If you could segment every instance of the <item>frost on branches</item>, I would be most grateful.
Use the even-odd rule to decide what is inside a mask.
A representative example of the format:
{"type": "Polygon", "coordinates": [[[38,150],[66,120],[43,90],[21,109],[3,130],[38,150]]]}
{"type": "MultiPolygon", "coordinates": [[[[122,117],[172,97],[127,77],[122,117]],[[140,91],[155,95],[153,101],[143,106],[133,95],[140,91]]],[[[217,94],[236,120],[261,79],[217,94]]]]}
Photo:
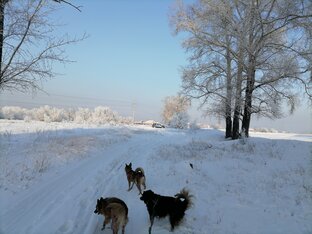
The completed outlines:
{"type": "Polygon", "coordinates": [[[169,126],[169,127],[181,129],[184,129],[188,127],[189,119],[189,115],[185,112],[177,112],[179,113],[174,113],[174,114],[168,124],[169,126]]]}
{"type": "Polygon", "coordinates": [[[67,109],[57,108],[46,105],[38,108],[28,109],[12,106],[6,106],[0,108],[0,119],[20,120],[31,121],[56,122],[68,122],[83,123],[106,124],[122,124],[120,123],[130,124],[131,122],[130,118],[121,117],[117,112],[113,111],[108,107],[100,106],[96,107],[94,110],[86,108],[81,108],[75,109],[71,108],[67,109]]]}

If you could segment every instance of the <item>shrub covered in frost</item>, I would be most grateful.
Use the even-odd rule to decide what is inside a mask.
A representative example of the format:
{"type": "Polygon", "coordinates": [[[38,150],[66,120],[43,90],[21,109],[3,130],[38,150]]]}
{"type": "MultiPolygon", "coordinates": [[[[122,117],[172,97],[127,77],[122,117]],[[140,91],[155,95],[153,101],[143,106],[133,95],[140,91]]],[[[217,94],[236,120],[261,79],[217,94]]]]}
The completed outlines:
{"type": "Polygon", "coordinates": [[[107,107],[99,106],[98,108],[97,106],[92,114],[92,122],[95,123],[99,124],[103,124],[107,123],[114,124],[119,122],[119,117],[117,113],[117,112],[112,111],[111,109],[107,107]]]}
{"type": "Polygon", "coordinates": [[[44,106],[37,108],[30,109],[26,109],[19,107],[8,106],[0,108],[0,119],[20,120],[31,121],[31,120],[49,122],[55,122],[72,121],[78,123],[112,124],[118,124],[122,123],[127,124],[133,123],[131,118],[124,118],[118,115],[118,113],[113,111],[108,107],[101,106],[97,107],[93,110],[86,108],[71,109],[67,109],[57,108],[49,106],[44,106]]]}
{"type": "Polygon", "coordinates": [[[24,120],[24,119],[27,115],[28,114],[28,110],[20,107],[12,106],[7,106],[0,108],[0,118],[2,119],[19,120],[24,120]]]}
{"type": "Polygon", "coordinates": [[[86,123],[91,119],[92,113],[90,109],[86,108],[77,108],[79,109],[75,112],[74,116],[75,116],[74,118],[74,122],[79,123],[86,123]]]}
{"type": "Polygon", "coordinates": [[[169,126],[169,127],[182,129],[186,129],[188,126],[189,119],[189,115],[185,112],[176,112],[178,113],[174,113],[171,119],[168,124],[169,126]]]}
{"type": "Polygon", "coordinates": [[[35,120],[47,122],[57,122],[68,121],[68,119],[66,119],[67,114],[66,113],[67,111],[63,109],[60,109],[48,106],[44,106],[42,107],[36,108],[31,110],[32,116],[33,114],[32,119],[35,120]]]}

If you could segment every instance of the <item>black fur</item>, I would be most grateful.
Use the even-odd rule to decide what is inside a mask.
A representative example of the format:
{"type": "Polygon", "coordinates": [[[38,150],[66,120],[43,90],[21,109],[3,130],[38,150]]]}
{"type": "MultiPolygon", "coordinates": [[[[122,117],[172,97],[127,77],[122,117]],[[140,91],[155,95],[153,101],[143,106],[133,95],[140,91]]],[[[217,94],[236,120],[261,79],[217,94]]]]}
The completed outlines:
{"type": "Polygon", "coordinates": [[[156,194],[152,190],[146,190],[143,194],[140,199],[146,204],[147,208],[150,218],[151,225],[149,228],[149,234],[151,231],[155,217],[162,218],[169,216],[171,227],[171,232],[178,225],[183,218],[185,214],[186,209],[190,208],[191,202],[191,197],[187,190],[183,190],[179,193],[175,195],[175,197],[164,196],[156,194]]]}

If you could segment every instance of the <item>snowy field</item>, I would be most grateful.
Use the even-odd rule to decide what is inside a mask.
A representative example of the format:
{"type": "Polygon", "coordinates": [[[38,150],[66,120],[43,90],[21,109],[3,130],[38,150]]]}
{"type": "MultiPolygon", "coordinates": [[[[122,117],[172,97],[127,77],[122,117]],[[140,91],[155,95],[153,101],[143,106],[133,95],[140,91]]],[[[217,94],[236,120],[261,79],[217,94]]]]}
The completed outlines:
{"type": "MultiPolygon", "coordinates": [[[[190,130],[156,129],[145,127],[90,125],[67,123],[50,123],[25,121],[0,120],[0,234],[29,233],[33,234],[52,233],[113,233],[110,229],[100,230],[104,218],[93,213],[98,197],[116,196],[124,200],[129,207],[129,222],[126,227],[126,233],[133,234],[148,233],[149,219],[145,204],[139,200],[138,190],[134,187],[129,193],[124,167],[126,163],[132,162],[134,167],[140,166],[144,168],[147,180],[147,188],[159,194],[172,196],[185,187],[194,195],[193,206],[186,213],[184,220],[174,233],[183,234],[197,233],[228,234],[276,234],[312,233],[312,135],[306,135],[279,133],[251,133],[250,139],[231,141],[225,140],[223,131],[210,129],[190,130]]],[[[167,219],[155,220],[152,233],[170,233],[170,225],[167,219]]]]}

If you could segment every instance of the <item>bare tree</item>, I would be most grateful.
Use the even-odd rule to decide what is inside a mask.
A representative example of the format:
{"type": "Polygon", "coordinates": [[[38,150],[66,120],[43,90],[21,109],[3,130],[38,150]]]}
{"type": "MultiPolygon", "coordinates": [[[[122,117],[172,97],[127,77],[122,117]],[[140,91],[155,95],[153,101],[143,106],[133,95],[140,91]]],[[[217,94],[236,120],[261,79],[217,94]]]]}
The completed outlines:
{"type": "Polygon", "coordinates": [[[281,108],[283,100],[289,105],[292,112],[295,108],[296,104],[297,89],[302,88],[311,98],[311,82],[308,75],[311,71],[311,61],[312,52],[307,45],[311,44],[312,14],[311,1],[290,1],[292,0],[278,1],[269,0],[265,1],[253,0],[244,2],[247,7],[245,17],[249,19],[248,32],[248,42],[246,48],[248,60],[246,65],[247,75],[247,79],[245,93],[244,113],[242,123],[242,128],[246,136],[248,136],[251,118],[251,115],[255,113],[274,118],[280,117],[282,112],[281,108]]]}
{"type": "Polygon", "coordinates": [[[208,114],[212,114],[217,116],[221,116],[225,119],[226,127],[225,138],[232,137],[233,81],[233,65],[234,59],[232,50],[233,42],[233,37],[231,32],[232,28],[231,24],[233,15],[232,6],[219,1],[211,0],[207,1],[201,1],[197,4],[186,7],[181,4],[177,5],[176,11],[171,18],[171,23],[176,33],[183,32],[187,32],[190,36],[184,40],[183,45],[187,52],[191,52],[190,61],[190,65],[184,68],[182,78],[182,92],[189,97],[202,100],[202,107],[205,107],[208,114]]]}
{"type": "Polygon", "coordinates": [[[49,16],[54,12],[53,2],[63,2],[72,6],[80,11],[80,7],[74,5],[69,2],[61,0],[0,0],[0,56],[1,60],[0,71],[0,90],[18,90],[24,92],[31,90],[41,89],[41,81],[54,77],[55,75],[52,69],[53,62],[67,63],[71,61],[66,57],[64,48],[68,45],[85,39],[85,35],[79,38],[71,38],[67,35],[56,38],[54,32],[57,26],[50,22],[49,16]]]}
{"type": "Polygon", "coordinates": [[[210,113],[224,113],[226,121],[226,126],[230,126],[230,122],[227,117],[233,116],[232,138],[236,140],[240,136],[239,125],[242,121],[242,130],[245,136],[249,137],[249,130],[252,113],[272,118],[280,118],[283,114],[282,110],[283,102],[289,104],[291,112],[297,104],[296,96],[300,88],[311,98],[311,58],[312,12],[311,1],[275,0],[201,0],[186,7],[179,5],[173,13],[171,21],[177,33],[182,32],[188,32],[183,44],[190,56],[190,65],[184,69],[182,77],[182,88],[191,98],[203,98],[203,105],[210,105],[210,113]]]}

